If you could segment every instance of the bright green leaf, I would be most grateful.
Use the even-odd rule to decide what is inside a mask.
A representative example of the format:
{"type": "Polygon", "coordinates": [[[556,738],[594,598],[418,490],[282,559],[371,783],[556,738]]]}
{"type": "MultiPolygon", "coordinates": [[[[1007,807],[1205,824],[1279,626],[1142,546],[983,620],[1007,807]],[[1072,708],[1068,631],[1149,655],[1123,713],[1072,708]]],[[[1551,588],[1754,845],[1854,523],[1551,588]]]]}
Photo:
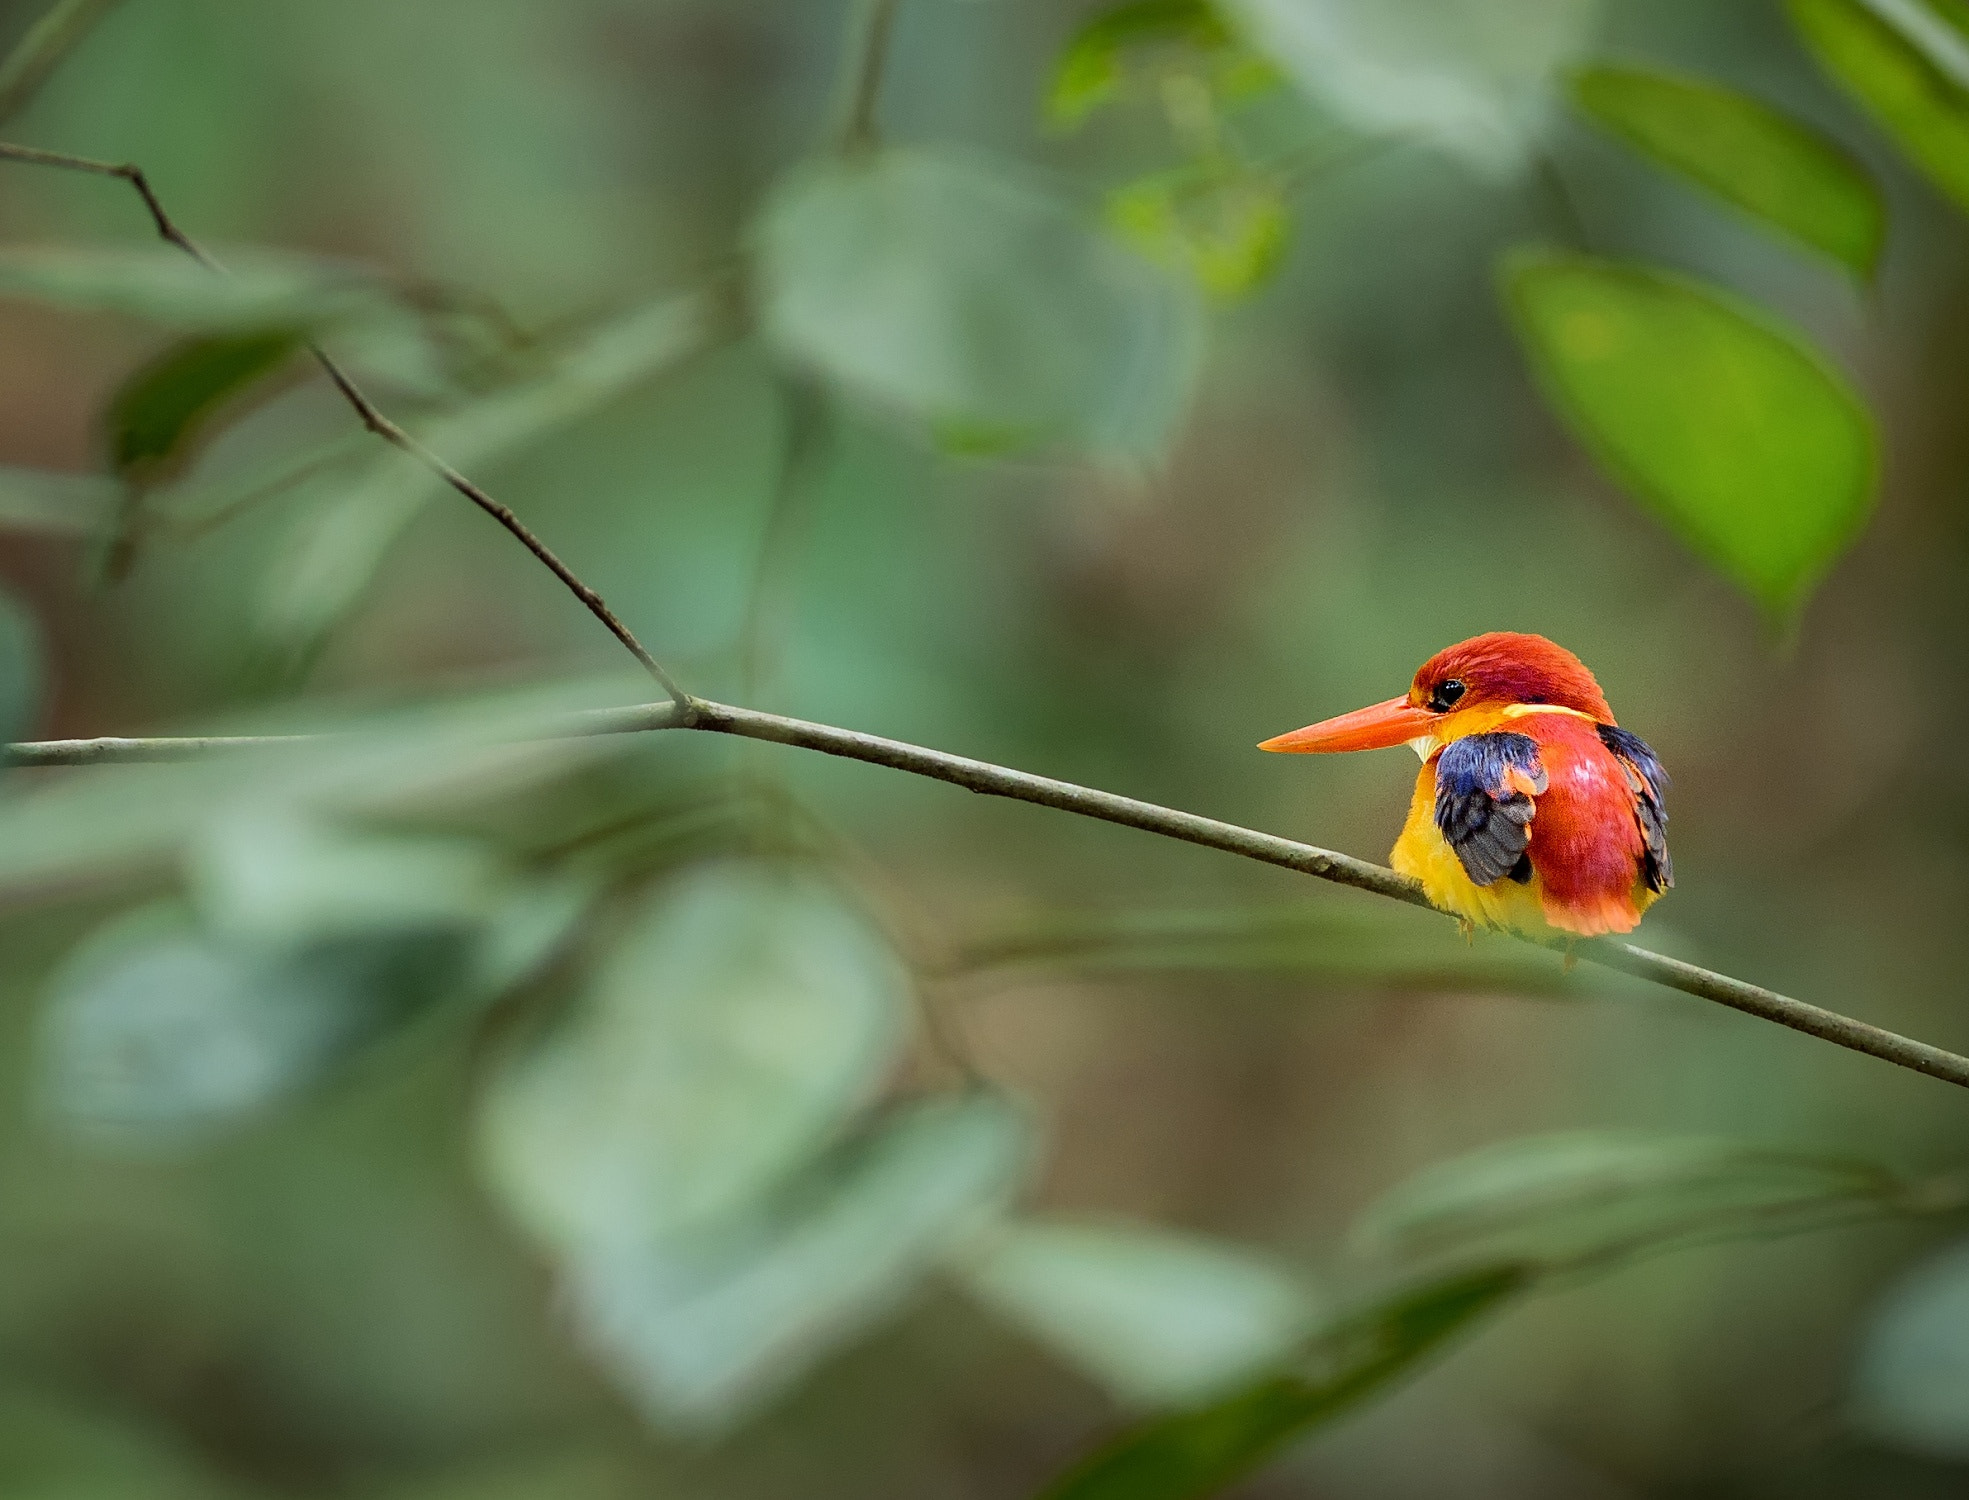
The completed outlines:
{"type": "Polygon", "coordinates": [[[1583,111],[1642,152],[1686,176],[1759,219],[1844,263],[1862,276],[1871,275],[1885,231],[1885,209],[1873,180],[1848,152],[1815,129],[1760,102],[1714,84],[1639,69],[1602,66],[1581,71],[1573,80],[1573,99],[1583,111]]]}
{"type": "Polygon", "coordinates": [[[720,863],[695,869],[653,892],[600,972],[582,1007],[541,1043],[509,1060],[489,1092],[481,1117],[481,1150],[493,1183],[516,1217],[550,1245],[640,1244],[738,1209],[814,1156],[882,1080],[900,1042],[908,1007],[906,975],[883,936],[836,889],[810,875],[764,864],[720,863]]]}
{"type": "Polygon", "coordinates": [[[1226,70],[1227,53],[1244,57],[1213,5],[1204,0],[1135,0],[1092,18],[1069,42],[1057,64],[1049,100],[1049,113],[1056,123],[1072,127],[1121,92],[1130,52],[1152,48],[1175,50],[1212,64],[1213,77],[1232,78],[1247,74],[1247,70],[1226,70]]]}
{"type": "Polygon", "coordinates": [[[1152,259],[1195,277],[1205,289],[1224,300],[1242,297],[1271,277],[1282,258],[1291,224],[1281,183],[1271,175],[1216,163],[1202,163],[1144,177],[1115,190],[1108,198],[1107,216],[1114,229],[1152,259]]]}
{"type": "Polygon", "coordinates": [[[144,908],[112,923],[74,953],[54,981],[40,1037],[38,1083],[45,1113],[76,1132],[108,1144],[139,1148],[182,1143],[264,1109],[316,1082],[381,1035],[445,997],[461,974],[467,949],[455,934],[424,932],[316,943],[292,951],[268,952],[232,947],[199,928],[174,906],[144,908]]]}
{"type": "Polygon", "coordinates": [[[875,399],[944,429],[1019,436],[1026,445],[1063,445],[1118,458],[1151,458],[1165,447],[1185,411],[1202,348],[1202,313],[1188,287],[1096,232],[1071,206],[1013,169],[946,153],[898,148],[820,164],[795,173],[772,195],[758,227],[765,329],[784,352],[875,399]]]}
{"type": "Polygon", "coordinates": [[[1209,1398],[1286,1359],[1310,1331],[1316,1316],[1314,1302],[1301,1280],[1252,1250],[1145,1227],[1013,1220],[992,1233],[957,1263],[968,1286],[999,1311],[1023,1324],[1130,1404],[1153,1407],[1185,1404],[1209,1398]]]}
{"type": "Polygon", "coordinates": [[[1045,1490],[1042,1500],[1203,1500],[1255,1469],[1273,1454],[1409,1370],[1453,1336],[1527,1285],[1524,1271],[1502,1266],[1409,1289],[1338,1323],[1313,1340],[1301,1357],[1301,1369],[1266,1377],[1215,1404],[1150,1420],[1121,1435],[1045,1490]]]}
{"type": "Polygon", "coordinates": [[[686,1236],[658,1243],[601,1245],[575,1254],[568,1266],[575,1314],[591,1343],[657,1421],[701,1428],[727,1425],[804,1373],[817,1359],[910,1293],[947,1248],[1002,1211],[1022,1180],[1031,1151],[1023,1113],[997,1095],[978,1095],[930,1100],[896,1110],[873,1130],[762,1202],[686,1236]]]}
{"type": "Polygon", "coordinates": [[[1853,1161],[1712,1138],[1616,1132],[1576,1132],[1511,1140],[1428,1167],[1378,1200],[1358,1221],[1354,1238],[1368,1252],[1406,1263],[1493,1264],[1503,1260],[1559,1271],[1731,1233],[1798,1229],[1893,1211],[1908,1197],[1910,1186],[1882,1169],[1853,1161]]]}
{"type": "Polygon", "coordinates": [[[152,482],[181,467],[223,407],[282,366],[300,346],[301,334],[291,328],[196,337],[176,344],[131,375],[112,397],[103,415],[112,466],[118,474],[142,483],[152,482]]]}
{"type": "Polygon", "coordinates": [[[1598,0],[1224,0],[1244,36],[1314,98],[1358,130],[1423,138],[1488,172],[1518,171],[1532,153],[1548,107],[1546,83],[1553,71],[1578,55],[1591,39],[1598,17],[1598,0]]]}
{"type": "Polygon", "coordinates": [[[1850,1408],[1854,1423],[1870,1436],[1895,1447],[1947,1461],[1969,1460],[1969,1245],[1958,1244],[1917,1267],[1889,1292],[1866,1334],[1853,1379],[1850,1408]]]}
{"type": "Polygon", "coordinates": [[[1837,372],[1799,337],[1761,313],[1714,288],[1657,269],[1566,255],[1523,252],[1506,263],[1505,286],[1517,328],[1546,393],[1601,464],[1663,519],[1689,546],[1743,586],[1775,618],[1790,616],[1866,522],[1875,501],[1877,444],[1871,415],[1837,372]]]}
{"type": "Polygon", "coordinates": [[[0,591],[0,744],[20,739],[30,730],[38,712],[44,688],[40,629],[32,616],[8,594],[0,591]]]}
{"type": "Polygon", "coordinates": [[[1909,158],[1961,207],[1969,211],[1969,32],[1956,13],[1916,0],[1786,0],[1794,27],[1825,69],[1895,138],[1909,158]]]}

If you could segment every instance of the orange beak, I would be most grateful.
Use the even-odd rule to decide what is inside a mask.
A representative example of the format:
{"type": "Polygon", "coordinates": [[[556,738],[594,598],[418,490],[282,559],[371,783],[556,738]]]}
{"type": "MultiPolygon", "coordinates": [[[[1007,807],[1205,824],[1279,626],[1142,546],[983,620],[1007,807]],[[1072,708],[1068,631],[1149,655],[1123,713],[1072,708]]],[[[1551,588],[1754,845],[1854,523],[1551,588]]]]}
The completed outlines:
{"type": "Polygon", "coordinates": [[[1395,747],[1432,734],[1438,715],[1413,706],[1406,697],[1399,697],[1324,721],[1262,742],[1260,750],[1284,753],[1331,753],[1395,747]]]}

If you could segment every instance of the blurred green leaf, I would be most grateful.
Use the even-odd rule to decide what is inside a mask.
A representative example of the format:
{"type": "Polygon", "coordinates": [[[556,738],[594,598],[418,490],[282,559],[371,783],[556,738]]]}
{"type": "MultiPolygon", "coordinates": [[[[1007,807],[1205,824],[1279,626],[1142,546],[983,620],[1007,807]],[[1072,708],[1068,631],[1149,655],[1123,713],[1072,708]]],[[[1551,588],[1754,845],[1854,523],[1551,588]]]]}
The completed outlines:
{"type": "Polygon", "coordinates": [[[241,1500],[243,1490],[211,1472],[184,1446],[165,1433],[148,1430],[112,1416],[61,1403],[39,1394],[12,1391],[0,1396],[0,1491],[14,1500],[241,1500]]]}
{"type": "Polygon", "coordinates": [[[1576,1132],[1509,1140],[1424,1169],[1371,1205],[1356,1224],[1355,1241],[1368,1253],[1406,1263],[1492,1264],[1507,1260],[1553,1272],[1622,1259],[1628,1255],[1735,1234],[1784,1232],[1897,1211],[1911,1201],[1912,1185],[1871,1164],[1712,1138],[1632,1132],[1576,1132]]]}
{"type": "Polygon", "coordinates": [[[1184,416],[1201,355],[1202,313],[1189,288],[1099,234],[1070,206],[1014,169],[940,151],[896,148],[811,166],[783,181],[766,206],[756,236],[763,280],[763,318],[768,334],[788,354],[878,401],[916,415],[939,430],[994,434],[1030,445],[1060,444],[1115,458],[1146,459],[1161,453],[1184,416]]]}
{"type": "Polygon", "coordinates": [[[568,1266],[574,1307],[588,1339],[658,1422],[703,1427],[726,1425],[782,1389],[831,1349],[911,1293],[946,1249],[1003,1209],[1022,1181],[1030,1152],[1026,1121],[1019,1109],[995,1094],[933,1099],[896,1109],[867,1134],[764,1200],[723,1221],[659,1243],[599,1245],[575,1255],[568,1266]]]}
{"type": "Polygon", "coordinates": [[[161,865],[177,856],[211,824],[242,808],[278,805],[327,816],[430,816],[495,797],[510,797],[575,769],[635,749],[635,735],[567,737],[574,715],[603,703],[632,702],[647,692],[648,680],[637,674],[539,684],[382,712],[288,713],[219,727],[230,733],[321,734],[316,742],[219,753],[172,763],[104,766],[15,782],[0,792],[0,893],[45,899],[67,883],[161,865]]]}
{"type": "Polygon", "coordinates": [[[1313,1339],[1301,1357],[1301,1369],[1269,1376],[1214,1404],[1153,1419],[1129,1430],[1044,1490],[1044,1500],[1202,1500],[1236,1481],[1284,1447],[1409,1370],[1453,1336],[1526,1286],[1526,1273],[1506,1265],[1410,1288],[1341,1321],[1313,1339]]]}
{"type": "Polygon", "coordinates": [[[1058,58],[1047,108],[1054,123],[1070,127],[1080,123],[1097,108],[1115,98],[1122,90],[1132,53],[1149,50],[1174,52],[1193,65],[1202,63],[1220,93],[1237,98],[1276,81],[1276,75],[1239,47],[1216,8],[1205,0],[1135,0],[1094,17],[1077,32],[1058,58]]]}
{"type": "Polygon", "coordinates": [[[1850,1414],[1854,1424],[1871,1437],[1895,1447],[1945,1461],[1969,1460],[1969,1245],[1958,1244],[1917,1266],[1891,1289],[1874,1316],[1859,1353],[1850,1396],[1850,1414]]]}
{"type": "Polygon", "coordinates": [[[1152,259],[1195,277],[1206,290],[1227,301],[1247,294],[1274,275],[1285,249],[1290,223],[1282,184],[1269,174],[1230,163],[1202,162],[1145,177],[1114,190],[1107,202],[1107,218],[1116,231],[1152,259]]]}
{"type": "Polygon", "coordinates": [[[1312,1329],[1317,1313],[1307,1287],[1291,1273],[1252,1250],[1154,1228],[1016,1219],[994,1230],[955,1264],[969,1287],[997,1310],[1019,1322],[1132,1406],[1173,1406],[1207,1399],[1286,1359],[1312,1329]]]}
{"type": "Polygon", "coordinates": [[[217,274],[172,247],[0,246],[0,296],[94,311],[122,313],[175,327],[213,332],[250,332],[279,327],[318,331],[349,321],[405,315],[388,284],[366,268],[349,263],[256,249],[234,251],[227,256],[227,274],[217,274]]]}
{"type": "Polygon", "coordinates": [[[45,1114],[80,1134],[107,1144],[143,1148],[194,1140],[311,1086],[378,1037],[442,999],[456,985],[468,951],[460,934],[428,930],[326,940],[273,952],[230,944],[203,930],[173,904],[131,912],[100,931],[72,955],[52,984],[39,1043],[38,1086],[45,1114]]]}
{"type": "Polygon", "coordinates": [[[1864,525],[1876,500],[1877,442],[1871,415],[1838,373],[1802,340],[1767,316],[1714,288],[1657,269],[1559,254],[1519,253],[1508,260],[1503,279],[1516,326],[1547,395],[1602,465],[1696,551],[1745,588],[1775,619],[1789,618],[1864,525]]]}
{"type": "Polygon", "coordinates": [[[1302,976],[1406,989],[1467,989],[1571,996],[1587,992],[1590,982],[1566,971],[1557,957],[1509,941],[1465,940],[1454,927],[1426,914],[1401,910],[1339,910],[1302,906],[1221,910],[1127,912],[1054,919],[973,945],[960,957],[959,968],[973,970],[1032,964],[1080,974],[1175,972],[1302,976]]]}
{"type": "Polygon", "coordinates": [[[302,335],[290,328],[197,337],[177,343],[131,375],[112,397],[103,415],[113,469],[120,475],[147,485],[181,467],[224,407],[284,364],[301,345],[302,335]]]}
{"type": "Polygon", "coordinates": [[[1862,277],[1872,275],[1885,231],[1885,208],[1874,182],[1854,157],[1819,131],[1756,100],[1707,82],[1633,68],[1601,66],[1580,71],[1572,80],[1572,95],[1580,109],[1643,153],[1682,174],[1759,219],[1844,263],[1862,277]]]}
{"type": "Polygon", "coordinates": [[[1793,26],[1824,68],[1894,137],[1910,160],[1962,208],[1969,211],[1969,32],[1961,13],[1915,0],[1786,0],[1793,26]]]}
{"type": "Polygon", "coordinates": [[[123,501],[122,486],[104,476],[0,466],[0,528],[59,536],[101,536],[113,527],[123,501]]]}
{"type": "Polygon", "coordinates": [[[483,844],[465,838],[364,834],[314,818],[287,804],[248,804],[221,815],[202,830],[191,851],[191,871],[201,913],[212,930],[232,941],[267,948],[289,948],[305,942],[350,935],[423,930],[471,930],[481,924],[505,897],[508,878],[483,844]]]}
{"type": "Polygon", "coordinates": [[[1598,18],[1599,0],[1225,0],[1225,8],[1250,43],[1268,55],[1308,93],[1360,131],[1422,137],[1490,173],[1514,172],[1523,166],[1546,119],[1548,78],[1589,44],[1598,18]]]}
{"type": "Polygon", "coordinates": [[[538,1453],[530,1450],[515,1454],[448,1466],[439,1471],[360,1490],[347,1500],[652,1500],[670,1493],[666,1488],[652,1491],[647,1456],[629,1448],[621,1452],[605,1450],[538,1453]]]}
{"type": "Polygon", "coordinates": [[[0,590],[0,744],[22,739],[32,726],[38,714],[44,690],[41,634],[35,618],[8,593],[0,590]]]}
{"type": "Polygon", "coordinates": [[[481,1151],[491,1182],[515,1217],[550,1245],[638,1245],[737,1210],[813,1157],[882,1080],[900,1044],[908,1009],[908,979],[885,939],[838,890],[808,873],[764,864],[720,863],[698,867],[652,892],[598,974],[581,1007],[535,1047],[515,1055],[497,1075],[480,1112],[481,1151]]]}
{"type": "MultiPolygon", "coordinates": [[[[592,328],[554,353],[531,375],[408,426],[418,441],[456,468],[482,480],[494,466],[597,410],[641,383],[683,363],[722,335],[728,325],[714,294],[706,292],[662,298],[592,328]]],[[[374,443],[349,466],[338,465],[305,484],[314,497],[265,573],[259,591],[260,630],[274,650],[291,661],[303,661],[359,598],[390,548],[429,500],[447,487],[429,466],[387,445],[374,443]]]]}

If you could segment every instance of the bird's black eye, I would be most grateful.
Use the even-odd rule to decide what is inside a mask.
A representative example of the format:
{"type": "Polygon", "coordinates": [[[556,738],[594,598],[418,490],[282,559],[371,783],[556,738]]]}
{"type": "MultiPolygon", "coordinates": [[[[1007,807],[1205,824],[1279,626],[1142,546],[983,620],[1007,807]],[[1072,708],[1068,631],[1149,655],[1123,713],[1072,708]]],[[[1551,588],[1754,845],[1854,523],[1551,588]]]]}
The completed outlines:
{"type": "Polygon", "coordinates": [[[1443,713],[1451,709],[1465,694],[1466,686],[1460,679],[1448,679],[1437,684],[1431,692],[1427,706],[1432,712],[1443,713]]]}

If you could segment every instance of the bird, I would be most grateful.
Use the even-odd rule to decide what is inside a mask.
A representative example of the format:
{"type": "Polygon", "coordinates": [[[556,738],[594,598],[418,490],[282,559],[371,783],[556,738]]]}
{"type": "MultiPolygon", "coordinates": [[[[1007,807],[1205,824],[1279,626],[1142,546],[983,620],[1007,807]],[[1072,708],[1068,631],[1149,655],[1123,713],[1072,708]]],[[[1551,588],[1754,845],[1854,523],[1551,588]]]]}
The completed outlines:
{"type": "Polygon", "coordinates": [[[1482,926],[1547,940],[1629,932],[1673,882],[1665,801],[1669,779],[1658,757],[1641,738],[1618,726],[1596,678],[1574,653],[1539,635],[1493,631],[1445,648],[1418,669],[1407,694],[1266,740],[1258,748],[1279,753],[1329,753],[1410,745],[1423,761],[1406,821],[1390,857],[1394,870],[1418,882],[1431,904],[1459,918],[1467,934],[1482,926]]]}

